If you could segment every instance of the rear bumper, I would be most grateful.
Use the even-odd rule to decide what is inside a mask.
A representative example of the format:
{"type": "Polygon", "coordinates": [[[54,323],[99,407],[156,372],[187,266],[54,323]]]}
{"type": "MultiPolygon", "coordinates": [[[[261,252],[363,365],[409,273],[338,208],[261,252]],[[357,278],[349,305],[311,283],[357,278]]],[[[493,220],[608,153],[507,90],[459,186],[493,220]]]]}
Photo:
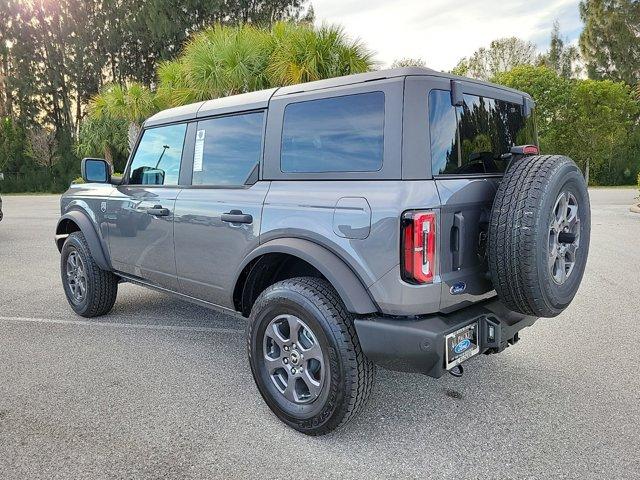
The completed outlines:
{"type": "Polygon", "coordinates": [[[406,318],[378,317],[355,319],[355,326],[362,348],[367,357],[378,365],[391,370],[420,373],[437,378],[448,372],[445,368],[445,339],[446,335],[477,321],[479,330],[479,353],[498,353],[518,340],[518,332],[524,328],[533,325],[538,318],[509,311],[499,300],[494,299],[462,309],[450,314],[438,314],[410,319],[406,318]],[[493,340],[489,336],[489,326],[493,326],[493,340]]]}

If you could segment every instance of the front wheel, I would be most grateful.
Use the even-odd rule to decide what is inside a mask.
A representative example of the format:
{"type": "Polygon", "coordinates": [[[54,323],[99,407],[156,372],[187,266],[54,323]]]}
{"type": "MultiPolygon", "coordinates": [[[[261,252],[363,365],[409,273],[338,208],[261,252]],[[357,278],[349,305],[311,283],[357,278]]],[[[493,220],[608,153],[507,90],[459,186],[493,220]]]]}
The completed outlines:
{"type": "Polygon", "coordinates": [[[92,256],[84,235],[80,232],[72,232],[66,240],[61,251],[61,277],[65,293],[69,304],[76,313],[85,317],[94,317],[106,314],[111,310],[117,297],[118,277],[111,272],[103,270],[98,266],[92,256]]]}
{"type": "Polygon", "coordinates": [[[252,309],[247,332],[249,362],[258,389],[272,411],[284,422],[298,431],[310,435],[322,435],[342,426],[363,408],[372,390],[375,376],[375,368],[362,351],[355,330],[352,317],[331,285],[323,279],[304,277],[281,281],[267,288],[257,300],[252,309]]]}

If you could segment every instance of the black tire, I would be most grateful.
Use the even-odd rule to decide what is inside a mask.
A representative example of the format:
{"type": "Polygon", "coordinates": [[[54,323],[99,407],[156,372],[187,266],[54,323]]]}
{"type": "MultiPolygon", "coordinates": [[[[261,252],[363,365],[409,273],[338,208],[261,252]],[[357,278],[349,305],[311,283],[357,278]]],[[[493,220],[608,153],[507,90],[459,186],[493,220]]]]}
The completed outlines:
{"type": "MultiPolygon", "coordinates": [[[[247,342],[249,362],[256,385],[268,406],[284,423],[307,435],[324,435],[343,425],[361,411],[370,396],[375,381],[375,367],[363,353],[356,334],[352,317],[331,285],[323,279],[301,277],[281,281],[267,288],[259,297],[253,306],[247,329],[247,342]],[[267,342],[273,341],[266,333],[268,325],[273,328],[273,322],[283,316],[297,318],[312,334],[313,339],[320,347],[324,361],[321,371],[316,371],[320,385],[315,396],[309,396],[306,403],[297,403],[286,398],[266,366],[267,342]]],[[[287,386],[293,378],[292,386],[298,385],[291,371],[293,361],[282,367],[287,377],[287,386]]],[[[305,360],[302,364],[308,374],[312,360],[305,360]]],[[[276,358],[283,361],[287,354],[283,350],[281,357],[276,358]]],[[[298,348],[304,354],[303,346],[299,344],[298,348]]],[[[290,355],[295,350],[291,347],[290,355]]]]}
{"type": "Polygon", "coordinates": [[[489,231],[488,254],[489,265],[494,287],[500,299],[511,310],[528,315],[543,317],[554,317],[561,313],[572,301],[581,283],[588,255],[590,235],[590,209],[588,193],[584,178],[575,163],[567,157],[555,155],[523,157],[514,163],[505,174],[498,189],[492,208],[489,231]],[[565,221],[556,220],[564,215],[565,221]]]}
{"type": "Polygon", "coordinates": [[[84,317],[96,317],[108,313],[112,308],[116,300],[118,287],[118,277],[111,272],[103,270],[98,266],[92,256],[84,235],[80,231],[71,233],[64,243],[61,253],[61,278],[68,303],[75,312],[84,317]],[[77,264],[81,264],[85,279],[85,292],[80,296],[76,295],[74,286],[83,284],[81,277],[75,277],[71,282],[69,273],[70,269],[69,262],[70,257],[75,260],[77,264]]]}

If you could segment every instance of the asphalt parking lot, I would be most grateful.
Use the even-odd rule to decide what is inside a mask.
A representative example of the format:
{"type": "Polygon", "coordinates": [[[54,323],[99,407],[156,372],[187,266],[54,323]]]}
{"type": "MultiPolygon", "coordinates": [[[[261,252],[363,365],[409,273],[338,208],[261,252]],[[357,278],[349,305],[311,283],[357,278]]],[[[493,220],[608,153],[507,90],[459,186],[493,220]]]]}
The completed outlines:
{"type": "Polygon", "coordinates": [[[111,315],[88,321],[74,315],[68,307],[59,281],[59,255],[52,242],[59,204],[56,196],[4,196],[5,219],[0,223],[0,479],[72,478],[457,478],[640,478],[640,232],[640,215],[627,211],[637,191],[629,189],[592,189],[592,243],[588,269],[576,300],[559,318],[540,321],[522,333],[520,342],[500,355],[479,357],[467,365],[463,379],[446,376],[440,380],[379,370],[373,397],[362,415],[342,430],[321,438],[308,438],[284,426],[266,407],[253,383],[244,352],[244,322],[133,285],[123,284],[111,315]]]}

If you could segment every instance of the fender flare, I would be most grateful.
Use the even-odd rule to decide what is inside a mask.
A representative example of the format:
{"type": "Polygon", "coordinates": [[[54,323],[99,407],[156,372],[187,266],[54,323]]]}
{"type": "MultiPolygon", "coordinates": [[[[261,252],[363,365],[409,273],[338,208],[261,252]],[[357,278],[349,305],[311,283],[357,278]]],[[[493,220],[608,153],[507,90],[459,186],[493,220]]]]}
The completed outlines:
{"type": "MultiPolygon", "coordinates": [[[[291,238],[282,238],[269,241],[257,247],[246,257],[238,269],[241,273],[251,261],[263,255],[271,253],[284,253],[300,258],[315,267],[333,286],[350,312],[358,314],[370,314],[378,311],[367,290],[361,281],[342,259],[324,247],[307,240],[291,238]]],[[[235,278],[234,286],[239,282],[240,273],[235,278]]]]}
{"type": "Polygon", "coordinates": [[[58,221],[56,228],[56,243],[60,252],[62,248],[62,244],[59,240],[67,237],[68,235],[63,226],[66,222],[70,221],[76,224],[84,236],[86,240],[93,258],[101,269],[109,271],[113,270],[110,264],[110,260],[108,255],[108,251],[102,240],[99,236],[93,223],[89,218],[87,214],[77,210],[72,210],[63,215],[58,221]]]}

